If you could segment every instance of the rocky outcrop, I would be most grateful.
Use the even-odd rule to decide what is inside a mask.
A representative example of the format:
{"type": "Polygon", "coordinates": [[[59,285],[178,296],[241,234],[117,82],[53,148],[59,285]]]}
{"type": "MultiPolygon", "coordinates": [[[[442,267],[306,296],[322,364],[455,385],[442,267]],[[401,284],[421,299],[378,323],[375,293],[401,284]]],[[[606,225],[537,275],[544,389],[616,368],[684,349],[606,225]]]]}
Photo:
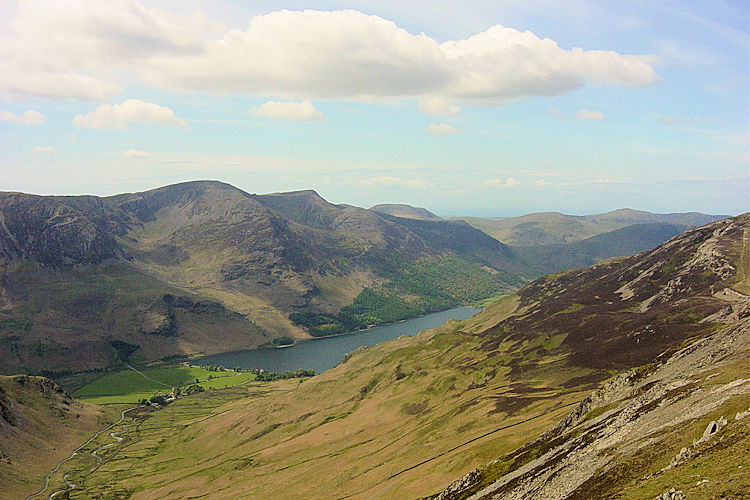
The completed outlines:
{"type": "Polygon", "coordinates": [[[118,257],[127,258],[127,254],[116,240],[111,215],[100,198],[90,196],[86,197],[46,197],[15,193],[0,193],[0,262],[12,259],[28,259],[48,267],[57,267],[69,264],[80,264],[99,263],[106,259],[118,257]]]}
{"type": "MultiPolygon", "coordinates": [[[[746,319],[718,332],[695,347],[691,346],[676,353],[643,376],[634,376],[632,371],[620,375],[590,396],[557,425],[524,449],[549,449],[542,456],[528,462],[477,491],[478,479],[483,477],[480,468],[450,485],[438,498],[473,498],[523,499],[528,498],[563,499],[572,496],[595,476],[612,469],[622,456],[631,456],[647,447],[658,447],[667,429],[686,425],[703,417],[718,408],[733,396],[750,394],[750,378],[741,378],[709,388],[694,381],[703,379],[702,374],[719,366],[750,348],[750,320],[746,319]]],[[[724,416],[709,423],[701,436],[690,446],[682,449],[662,472],[685,463],[706,448],[729,422],[724,416]]]]}

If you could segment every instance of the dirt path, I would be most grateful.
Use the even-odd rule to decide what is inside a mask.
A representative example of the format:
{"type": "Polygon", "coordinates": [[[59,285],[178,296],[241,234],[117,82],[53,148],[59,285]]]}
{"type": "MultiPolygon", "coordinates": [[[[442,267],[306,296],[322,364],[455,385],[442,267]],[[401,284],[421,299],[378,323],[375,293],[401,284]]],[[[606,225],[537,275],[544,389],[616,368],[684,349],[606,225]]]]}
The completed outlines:
{"type": "MultiPolygon", "coordinates": [[[[35,493],[25,498],[28,500],[41,496],[48,489],[51,476],[57,472],[63,464],[71,459],[103,433],[122,423],[125,418],[127,413],[142,406],[139,405],[122,410],[120,419],[106,428],[99,431],[90,438],[83,444],[74,450],[69,456],[57,463],[53,470],[46,475],[44,481],[44,485],[42,489],[35,493]]],[[[47,497],[52,499],[56,494],[75,489],[76,485],[67,480],[68,474],[65,474],[63,479],[67,485],[67,489],[55,491],[47,497]]],[[[115,433],[110,432],[110,436],[116,439],[117,441],[104,446],[113,446],[124,439],[113,435],[122,433],[127,428],[123,424],[123,431],[119,431],[115,433]]],[[[102,445],[90,453],[98,460],[96,466],[101,462],[101,458],[94,453],[103,447],[102,445]]]]}

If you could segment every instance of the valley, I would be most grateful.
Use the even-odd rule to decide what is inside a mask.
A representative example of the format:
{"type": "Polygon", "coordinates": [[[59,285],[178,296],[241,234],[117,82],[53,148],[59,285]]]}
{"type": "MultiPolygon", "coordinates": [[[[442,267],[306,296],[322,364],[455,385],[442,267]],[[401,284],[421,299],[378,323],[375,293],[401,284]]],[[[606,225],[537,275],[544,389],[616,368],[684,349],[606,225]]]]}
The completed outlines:
{"type": "MultiPolygon", "coordinates": [[[[442,219],[425,210],[402,205],[379,205],[370,210],[328,203],[311,190],[256,196],[218,182],[194,182],[114,197],[39,197],[17,193],[1,193],[0,270],[0,353],[5,371],[51,375],[72,393],[59,390],[63,400],[98,415],[97,425],[70,425],[58,434],[69,454],[82,429],[102,430],[50,474],[48,494],[90,497],[181,498],[203,492],[214,498],[258,497],[353,498],[414,498],[435,495],[456,499],[508,491],[537,491],[529,467],[544,454],[609,420],[617,403],[666,377],[659,364],[732,331],[741,333],[735,351],[705,353],[725,360],[738,375],[745,363],[741,340],[745,332],[748,216],[726,218],[694,229],[689,227],[713,216],[674,214],[643,223],[644,213],[603,214],[570,241],[548,239],[527,245],[507,245],[465,222],[442,219]],[[635,370],[627,389],[610,396],[605,389],[635,370]]],[[[569,491],[607,491],[594,480],[598,462],[565,484],[569,491]]],[[[716,383],[735,383],[734,396],[715,404],[725,412],[745,404],[745,382],[716,377],[716,383]]],[[[636,478],[626,475],[607,481],[625,490],[636,478]]],[[[17,484],[27,490],[42,477],[29,477],[17,484]]],[[[706,410],[692,416],[698,427],[712,412],[706,410]]],[[[22,477],[18,463],[8,463],[14,477],[22,477]]],[[[37,419],[59,418],[43,412],[37,419]]]]}
{"type": "Polygon", "coordinates": [[[135,498],[178,498],[208,492],[212,498],[259,497],[304,498],[353,497],[523,498],[539,494],[551,498],[608,498],[612,488],[639,499],[675,488],[699,492],[699,498],[744,490],[746,478],[736,467],[746,461],[747,421],[737,416],[750,406],[750,386],[744,377],[748,372],[748,297],[737,291],[746,287],[749,217],[744,215],[691,230],[650,251],[633,257],[609,260],[592,267],[547,276],[492,304],[475,316],[353,352],[340,365],[312,378],[248,382],[240,387],[207,391],[180,399],[160,410],[139,412],[119,441],[102,453],[103,463],[94,470],[73,463],[67,470],[85,475],[71,481],[83,487],[70,492],[72,498],[90,498],[104,493],[135,498]],[[713,439],[692,445],[707,425],[724,417],[727,422],[713,439]],[[704,468],[715,459],[721,468],[704,468]]]}
{"type": "Polygon", "coordinates": [[[750,500],[750,66],[750,1],[503,1],[493,2],[150,0],[0,0],[0,500],[750,500]]]}

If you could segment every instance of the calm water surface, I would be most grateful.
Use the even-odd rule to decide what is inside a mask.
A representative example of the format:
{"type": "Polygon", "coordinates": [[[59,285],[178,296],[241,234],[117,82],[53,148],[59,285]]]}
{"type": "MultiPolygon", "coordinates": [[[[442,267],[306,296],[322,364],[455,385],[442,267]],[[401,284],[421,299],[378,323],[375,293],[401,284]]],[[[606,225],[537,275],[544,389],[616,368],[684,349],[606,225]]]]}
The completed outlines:
{"type": "Polygon", "coordinates": [[[292,347],[277,349],[263,349],[236,351],[209,356],[196,360],[196,364],[214,364],[227,367],[258,368],[279,373],[301,369],[312,369],[319,373],[335,366],[350,352],[360,346],[370,346],[385,341],[394,339],[402,335],[415,335],[423,330],[437,327],[450,319],[463,320],[477,313],[479,309],[461,307],[431,314],[394,324],[375,327],[365,331],[340,336],[303,341],[292,347]]]}

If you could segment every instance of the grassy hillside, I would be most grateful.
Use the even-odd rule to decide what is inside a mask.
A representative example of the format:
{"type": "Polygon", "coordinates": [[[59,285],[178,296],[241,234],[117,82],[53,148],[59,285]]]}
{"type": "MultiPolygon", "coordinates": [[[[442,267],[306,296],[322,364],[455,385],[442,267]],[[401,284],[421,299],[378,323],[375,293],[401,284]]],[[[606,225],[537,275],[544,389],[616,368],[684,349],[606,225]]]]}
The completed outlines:
{"type": "MultiPolygon", "coordinates": [[[[176,498],[210,492],[213,498],[233,498],[243,495],[263,498],[400,497],[411,498],[434,493],[457,477],[533,441],[595,389],[622,370],[647,365],[690,344],[703,346],[714,333],[744,317],[732,312],[736,300],[724,295],[741,277],[738,270],[750,216],[742,216],[688,232],[645,254],[540,279],[515,294],[500,300],[473,318],[352,353],[341,365],[309,380],[251,385],[224,393],[217,400],[206,394],[182,400],[144,421],[106,463],[86,478],[87,493],[120,492],[139,498],[176,498]]],[[[530,451],[532,459],[545,451],[538,449],[530,451]]]]}
{"type": "Polygon", "coordinates": [[[0,376],[0,497],[5,498],[23,498],[42,487],[44,475],[59,461],[63,459],[86,440],[88,436],[110,419],[113,413],[96,406],[75,400],[50,380],[40,377],[16,376],[0,376]]]}
{"type": "Polygon", "coordinates": [[[100,369],[127,361],[142,361],[195,352],[213,352],[261,344],[271,339],[244,316],[226,308],[220,303],[206,299],[147,275],[127,262],[117,261],[50,270],[30,261],[19,261],[0,267],[0,282],[3,290],[4,306],[0,310],[0,357],[3,361],[2,371],[8,373],[31,372],[61,375],[86,369],[100,369]]]}
{"type": "Polygon", "coordinates": [[[459,217],[468,223],[504,243],[517,246],[556,245],[584,240],[600,234],[609,232],[635,224],[658,223],[674,224],[688,227],[697,227],[727,217],[694,213],[659,214],[629,209],[621,209],[606,213],[583,216],[576,216],[553,212],[545,212],[533,213],[517,217],[497,219],[473,217],[459,217]]]}

